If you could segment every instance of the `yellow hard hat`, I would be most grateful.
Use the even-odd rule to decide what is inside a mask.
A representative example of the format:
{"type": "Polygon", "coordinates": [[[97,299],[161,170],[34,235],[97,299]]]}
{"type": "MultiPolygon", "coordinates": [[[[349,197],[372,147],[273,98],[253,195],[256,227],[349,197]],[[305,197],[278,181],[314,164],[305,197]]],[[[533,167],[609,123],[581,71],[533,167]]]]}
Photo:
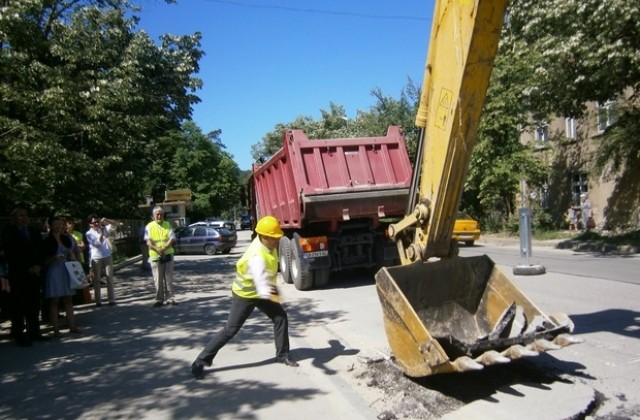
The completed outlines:
{"type": "Polygon", "coordinates": [[[255,230],[259,234],[265,236],[274,238],[278,238],[283,237],[284,233],[281,228],[280,223],[275,217],[271,216],[265,216],[258,221],[255,230]]]}

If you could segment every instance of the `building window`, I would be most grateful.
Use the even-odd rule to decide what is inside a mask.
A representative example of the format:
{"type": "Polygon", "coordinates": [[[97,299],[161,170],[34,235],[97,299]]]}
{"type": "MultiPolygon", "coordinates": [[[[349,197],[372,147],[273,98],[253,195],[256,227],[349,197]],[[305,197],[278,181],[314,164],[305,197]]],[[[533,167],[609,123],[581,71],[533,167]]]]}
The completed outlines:
{"type": "Polygon", "coordinates": [[[586,173],[578,173],[572,175],[571,181],[572,197],[572,204],[578,206],[580,203],[580,194],[588,192],[588,179],[586,173]]]}
{"type": "Polygon", "coordinates": [[[539,142],[547,142],[549,139],[548,125],[545,123],[540,123],[536,125],[536,127],[534,135],[535,135],[535,140],[539,142]]]}
{"type": "Polygon", "coordinates": [[[597,121],[598,131],[601,132],[605,131],[605,129],[612,125],[616,122],[615,109],[615,102],[609,101],[605,103],[597,103],[597,121]]]}
{"type": "Polygon", "coordinates": [[[577,122],[575,118],[565,118],[565,134],[567,138],[572,139],[576,139],[577,135],[577,130],[576,128],[577,122]]]}

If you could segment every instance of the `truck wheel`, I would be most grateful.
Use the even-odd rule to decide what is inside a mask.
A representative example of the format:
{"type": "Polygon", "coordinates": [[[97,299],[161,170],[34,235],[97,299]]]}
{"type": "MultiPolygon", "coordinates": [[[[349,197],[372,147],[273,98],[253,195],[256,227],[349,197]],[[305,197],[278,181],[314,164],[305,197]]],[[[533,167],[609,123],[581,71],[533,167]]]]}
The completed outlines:
{"type": "Polygon", "coordinates": [[[473,240],[469,240],[471,241],[465,241],[465,245],[469,247],[474,246],[475,241],[473,240]]]}
{"type": "Polygon", "coordinates": [[[291,275],[292,281],[296,288],[297,289],[303,291],[310,290],[313,286],[313,274],[311,270],[307,269],[302,270],[302,264],[300,260],[299,251],[297,246],[294,243],[291,247],[291,259],[290,263],[291,271],[291,275]]]}
{"type": "Polygon", "coordinates": [[[330,277],[330,267],[318,269],[313,272],[314,277],[313,284],[314,288],[320,288],[324,287],[328,284],[330,277]]]}
{"type": "Polygon", "coordinates": [[[292,283],[291,274],[291,242],[286,236],[282,236],[279,242],[279,248],[278,252],[279,256],[279,265],[281,274],[284,282],[288,284],[292,283]]]}
{"type": "Polygon", "coordinates": [[[205,245],[204,250],[205,254],[208,255],[215,255],[217,251],[215,245],[209,244],[207,245],[205,245]]]}

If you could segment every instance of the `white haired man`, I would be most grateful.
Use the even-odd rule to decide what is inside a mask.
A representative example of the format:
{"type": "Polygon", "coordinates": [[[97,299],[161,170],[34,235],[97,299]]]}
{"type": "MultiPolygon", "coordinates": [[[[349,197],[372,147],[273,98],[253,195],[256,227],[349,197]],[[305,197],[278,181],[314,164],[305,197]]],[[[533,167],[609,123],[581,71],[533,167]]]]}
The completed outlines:
{"type": "Polygon", "coordinates": [[[146,227],[144,239],[146,240],[149,252],[149,258],[156,291],[154,307],[159,307],[163,305],[165,301],[171,305],[177,305],[174,297],[173,286],[174,256],[175,252],[173,246],[176,240],[175,234],[171,224],[164,219],[164,211],[162,207],[156,206],[152,211],[153,219],[146,227]]]}

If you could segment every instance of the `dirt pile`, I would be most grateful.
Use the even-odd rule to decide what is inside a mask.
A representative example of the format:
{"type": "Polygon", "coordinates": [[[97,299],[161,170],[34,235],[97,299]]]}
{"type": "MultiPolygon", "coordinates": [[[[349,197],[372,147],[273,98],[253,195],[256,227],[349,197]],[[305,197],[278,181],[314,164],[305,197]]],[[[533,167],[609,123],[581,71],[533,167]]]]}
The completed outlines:
{"type": "Polygon", "coordinates": [[[377,389],[381,395],[379,400],[374,403],[379,414],[377,418],[381,420],[412,419],[437,419],[449,412],[454,411],[463,406],[464,402],[447,396],[438,391],[426,388],[405,375],[391,359],[366,359],[353,372],[356,379],[368,387],[377,389]]]}

